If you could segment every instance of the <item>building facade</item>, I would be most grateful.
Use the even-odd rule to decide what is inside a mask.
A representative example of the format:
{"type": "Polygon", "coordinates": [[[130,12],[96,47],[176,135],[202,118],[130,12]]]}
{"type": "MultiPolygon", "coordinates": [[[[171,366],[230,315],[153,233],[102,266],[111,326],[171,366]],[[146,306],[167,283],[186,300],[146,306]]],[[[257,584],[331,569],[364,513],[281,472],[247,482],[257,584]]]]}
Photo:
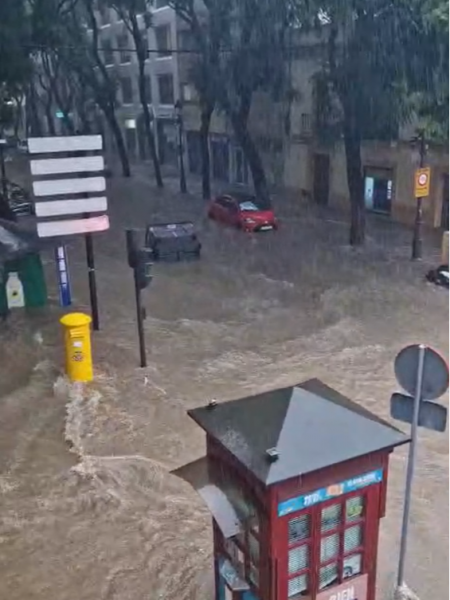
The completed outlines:
{"type": "MultiPolygon", "coordinates": [[[[177,132],[174,106],[180,95],[180,86],[177,53],[177,18],[173,10],[162,0],[158,0],[152,9],[152,26],[147,28],[143,16],[138,17],[147,47],[150,51],[146,63],[146,79],[147,97],[152,117],[152,125],[161,164],[176,166],[178,161],[177,146],[177,132]]],[[[126,146],[131,160],[142,160],[150,157],[146,141],[142,108],[139,95],[139,78],[138,61],[132,36],[115,11],[111,9],[104,9],[98,16],[100,27],[100,42],[106,67],[112,71],[117,82],[117,95],[118,103],[117,116],[124,135],[126,146]]]]}

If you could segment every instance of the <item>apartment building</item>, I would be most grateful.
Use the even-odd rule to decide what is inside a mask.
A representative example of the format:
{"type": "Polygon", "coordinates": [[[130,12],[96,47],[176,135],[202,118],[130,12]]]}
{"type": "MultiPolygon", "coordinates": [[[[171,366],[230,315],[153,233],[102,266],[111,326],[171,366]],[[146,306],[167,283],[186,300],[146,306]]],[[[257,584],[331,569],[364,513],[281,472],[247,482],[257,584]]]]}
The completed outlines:
{"type": "MultiPolygon", "coordinates": [[[[177,132],[174,105],[179,98],[180,83],[178,63],[176,51],[178,38],[177,33],[177,16],[164,0],[157,0],[152,9],[152,26],[147,28],[143,17],[139,17],[149,53],[146,63],[146,80],[148,100],[153,119],[152,124],[161,164],[176,166],[178,161],[177,146],[177,132]]],[[[132,36],[114,10],[106,8],[97,14],[100,25],[100,41],[106,68],[113,70],[118,84],[118,103],[117,116],[124,134],[126,144],[131,160],[142,160],[148,158],[148,147],[146,143],[142,109],[139,96],[139,84],[138,63],[132,36]]]]}
{"type": "MultiPolygon", "coordinates": [[[[295,91],[292,101],[276,102],[260,93],[255,97],[250,118],[250,128],[264,161],[268,178],[273,185],[287,188],[298,194],[299,199],[309,199],[315,203],[349,209],[349,197],[346,168],[345,151],[342,140],[324,143],[318,133],[317,125],[319,108],[316,103],[315,76],[321,67],[322,49],[313,34],[299,38],[295,45],[290,66],[292,86],[295,91]]],[[[414,174],[419,162],[418,147],[411,142],[415,132],[414,123],[401,128],[396,141],[369,140],[363,144],[362,154],[365,182],[365,202],[367,210],[406,223],[411,223],[415,218],[416,202],[414,195],[414,174]]],[[[214,115],[212,122],[210,140],[212,175],[217,181],[250,184],[250,174],[242,152],[223,113],[214,115]]],[[[426,162],[432,169],[430,196],[424,204],[424,220],[429,226],[448,230],[449,198],[449,165],[448,148],[429,144],[426,162]]],[[[191,102],[185,102],[185,119],[188,165],[191,172],[199,173],[201,168],[198,137],[199,113],[194,97],[191,102]]]]}

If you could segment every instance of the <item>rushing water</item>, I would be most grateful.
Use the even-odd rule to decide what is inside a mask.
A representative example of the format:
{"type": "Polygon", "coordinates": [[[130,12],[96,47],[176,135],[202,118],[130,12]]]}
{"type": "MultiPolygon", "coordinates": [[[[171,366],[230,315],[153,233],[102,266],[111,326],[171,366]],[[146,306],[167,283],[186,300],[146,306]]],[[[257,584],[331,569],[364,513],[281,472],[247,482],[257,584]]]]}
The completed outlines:
{"type": "MultiPolygon", "coordinates": [[[[204,257],[200,263],[159,266],[147,299],[149,317],[146,322],[150,367],[138,370],[130,275],[115,230],[100,243],[98,257],[102,331],[95,335],[96,379],[85,391],[69,387],[59,375],[61,352],[56,309],[30,319],[15,317],[1,330],[0,371],[0,600],[210,600],[212,577],[210,515],[194,492],[169,471],[204,454],[204,436],[186,416],[186,410],[213,397],[224,400],[317,377],[384,417],[388,417],[388,399],[396,388],[391,365],[397,351],[411,341],[427,342],[447,353],[446,292],[421,284],[421,268],[408,264],[405,235],[395,231],[380,243],[375,232],[367,254],[350,253],[341,243],[341,225],[324,224],[311,215],[288,215],[279,235],[255,239],[209,227],[203,229],[204,257]]],[[[432,588],[436,598],[443,598],[448,585],[448,540],[441,524],[448,521],[448,446],[446,437],[422,431],[415,488],[407,581],[425,599],[432,588]]],[[[383,593],[393,584],[404,479],[405,449],[392,456],[387,515],[381,533],[379,584],[383,593]]],[[[126,206],[116,205],[115,223],[141,224],[149,207],[138,201],[139,189],[126,206]]],[[[199,204],[177,206],[174,201],[153,202],[154,217],[199,218],[199,204]]],[[[82,307],[87,297],[82,253],[76,247],[70,249],[76,302],[82,307]]]]}

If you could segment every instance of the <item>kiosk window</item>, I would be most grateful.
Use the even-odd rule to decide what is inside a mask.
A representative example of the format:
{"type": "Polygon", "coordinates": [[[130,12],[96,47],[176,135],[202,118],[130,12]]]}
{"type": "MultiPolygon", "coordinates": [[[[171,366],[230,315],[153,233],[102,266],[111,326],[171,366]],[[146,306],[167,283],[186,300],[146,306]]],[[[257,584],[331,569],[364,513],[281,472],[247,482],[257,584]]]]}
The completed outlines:
{"type": "Polygon", "coordinates": [[[289,520],[288,527],[289,544],[288,563],[288,573],[289,577],[288,586],[288,595],[289,599],[294,600],[302,598],[309,593],[309,573],[311,562],[311,514],[306,513],[289,520]]]}
{"type": "Polygon", "coordinates": [[[298,597],[308,590],[308,577],[306,574],[294,578],[289,580],[288,587],[288,596],[290,599],[294,599],[298,597]]]}
{"type": "Polygon", "coordinates": [[[333,585],[340,583],[345,579],[360,574],[363,568],[364,548],[365,504],[365,496],[360,495],[345,499],[341,499],[321,508],[319,512],[321,537],[320,542],[320,563],[318,589],[321,590],[333,585]]]}

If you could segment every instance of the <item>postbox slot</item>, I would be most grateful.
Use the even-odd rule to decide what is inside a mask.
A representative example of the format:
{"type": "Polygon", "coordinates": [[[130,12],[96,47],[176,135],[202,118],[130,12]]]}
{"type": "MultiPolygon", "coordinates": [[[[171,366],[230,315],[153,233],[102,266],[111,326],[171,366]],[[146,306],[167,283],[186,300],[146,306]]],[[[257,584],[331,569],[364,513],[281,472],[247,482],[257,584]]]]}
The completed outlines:
{"type": "Polygon", "coordinates": [[[82,340],[85,336],[85,334],[84,330],[78,329],[73,329],[68,331],[70,339],[78,339],[82,340]]]}

